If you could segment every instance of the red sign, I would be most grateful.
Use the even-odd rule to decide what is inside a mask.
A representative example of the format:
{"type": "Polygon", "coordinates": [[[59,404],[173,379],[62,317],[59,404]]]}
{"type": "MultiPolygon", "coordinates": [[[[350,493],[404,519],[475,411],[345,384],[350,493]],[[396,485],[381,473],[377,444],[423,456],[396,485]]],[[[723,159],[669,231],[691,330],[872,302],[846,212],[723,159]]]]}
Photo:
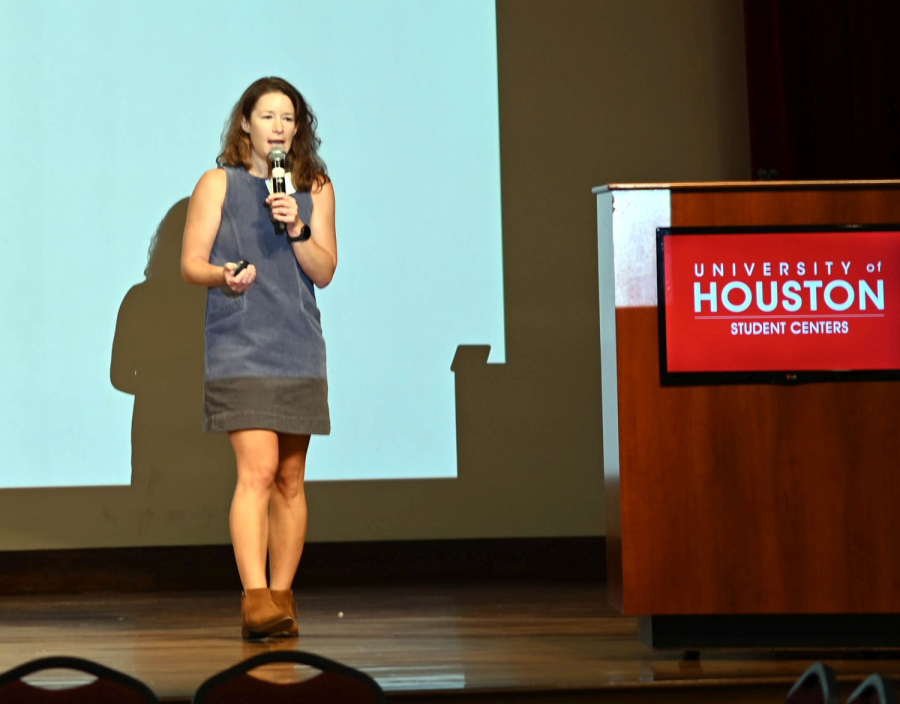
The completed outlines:
{"type": "Polygon", "coordinates": [[[663,234],[666,350],[668,372],[692,372],[884,370],[900,368],[900,231],[844,230],[833,232],[779,232],[727,234],[663,234]]]}

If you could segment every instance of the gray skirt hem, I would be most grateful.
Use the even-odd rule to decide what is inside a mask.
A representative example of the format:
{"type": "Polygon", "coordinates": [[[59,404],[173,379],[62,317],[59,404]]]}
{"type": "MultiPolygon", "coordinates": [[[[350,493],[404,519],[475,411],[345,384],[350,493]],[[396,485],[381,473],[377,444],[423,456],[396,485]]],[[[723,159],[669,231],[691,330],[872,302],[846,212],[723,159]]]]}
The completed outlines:
{"type": "Polygon", "coordinates": [[[267,429],[282,433],[328,435],[330,431],[327,379],[321,378],[270,377],[235,377],[205,381],[203,424],[204,432],[222,432],[253,428],[267,429]]]}
{"type": "Polygon", "coordinates": [[[204,433],[224,432],[248,429],[265,429],[287,434],[310,435],[329,435],[331,430],[330,419],[296,416],[289,416],[261,413],[257,411],[219,413],[203,417],[203,429],[204,433]]]}

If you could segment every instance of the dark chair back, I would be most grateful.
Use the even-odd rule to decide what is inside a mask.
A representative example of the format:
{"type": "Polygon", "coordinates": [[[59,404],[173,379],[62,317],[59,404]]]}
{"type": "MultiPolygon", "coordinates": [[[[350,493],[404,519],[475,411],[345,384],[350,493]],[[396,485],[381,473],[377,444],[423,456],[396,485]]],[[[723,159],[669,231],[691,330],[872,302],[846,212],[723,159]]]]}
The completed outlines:
{"type": "Polygon", "coordinates": [[[125,674],[88,660],[72,657],[57,656],[37,659],[18,666],[0,675],[0,702],[14,702],[18,704],[42,704],[48,702],[56,704],[94,704],[98,702],[114,702],[118,704],[158,704],[158,699],[146,684],[125,674]],[[50,689],[25,683],[22,678],[38,672],[55,669],[66,669],[86,673],[96,678],[92,682],[63,689],[50,689]]]}
{"type": "Polygon", "coordinates": [[[260,654],[235,665],[205,681],[196,692],[193,699],[193,704],[231,704],[265,702],[269,704],[335,704],[387,704],[384,692],[375,680],[363,672],[320,656],[300,651],[282,651],[278,650],[260,654]],[[319,673],[301,680],[284,683],[268,681],[251,675],[252,670],[261,666],[275,663],[292,663],[317,669],[319,673]]]}
{"type": "Polygon", "coordinates": [[[896,689],[893,684],[878,674],[873,674],[866,678],[851,695],[846,704],[898,704],[896,689]]]}
{"type": "Polygon", "coordinates": [[[821,663],[814,663],[801,675],[790,690],[784,704],[837,704],[838,698],[836,675],[831,668],[821,663]]]}

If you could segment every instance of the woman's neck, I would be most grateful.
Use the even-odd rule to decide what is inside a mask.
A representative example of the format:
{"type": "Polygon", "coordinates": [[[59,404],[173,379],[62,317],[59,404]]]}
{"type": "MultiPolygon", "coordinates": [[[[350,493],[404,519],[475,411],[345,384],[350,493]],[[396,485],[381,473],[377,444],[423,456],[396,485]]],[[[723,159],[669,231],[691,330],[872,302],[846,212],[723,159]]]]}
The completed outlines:
{"type": "Polygon", "coordinates": [[[250,166],[248,171],[251,175],[262,178],[268,178],[270,175],[270,165],[268,159],[260,157],[255,151],[251,151],[250,156],[250,166]]]}

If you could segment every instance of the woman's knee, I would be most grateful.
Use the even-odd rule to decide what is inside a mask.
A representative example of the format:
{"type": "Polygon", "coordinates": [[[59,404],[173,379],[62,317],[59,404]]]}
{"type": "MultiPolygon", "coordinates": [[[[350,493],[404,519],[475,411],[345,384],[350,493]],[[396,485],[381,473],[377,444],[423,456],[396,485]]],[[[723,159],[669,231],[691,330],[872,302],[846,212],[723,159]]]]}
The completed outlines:
{"type": "Polygon", "coordinates": [[[232,431],[229,435],[236,454],[238,478],[238,486],[247,490],[262,494],[271,491],[279,465],[278,437],[275,432],[261,429],[248,429],[246,430],[232,431]]]}
{"type": "Polygon", "coordinates": [[[304,474],[302,466],[284,465],[283,463],[279,468],[274,480],[274,484],[278,491],[287,499],[291,499],[303,492],[304,486],[304,474]]]}
{"type": "Polygon", "coordinates": [[[275,484],[276,476],[278,472],[278,467],[277,462],[268,462],[256,460],[249,462],[239,463],[238,468],[238,484],[244,488],[261,494],[270,492],[275,484]]]}

